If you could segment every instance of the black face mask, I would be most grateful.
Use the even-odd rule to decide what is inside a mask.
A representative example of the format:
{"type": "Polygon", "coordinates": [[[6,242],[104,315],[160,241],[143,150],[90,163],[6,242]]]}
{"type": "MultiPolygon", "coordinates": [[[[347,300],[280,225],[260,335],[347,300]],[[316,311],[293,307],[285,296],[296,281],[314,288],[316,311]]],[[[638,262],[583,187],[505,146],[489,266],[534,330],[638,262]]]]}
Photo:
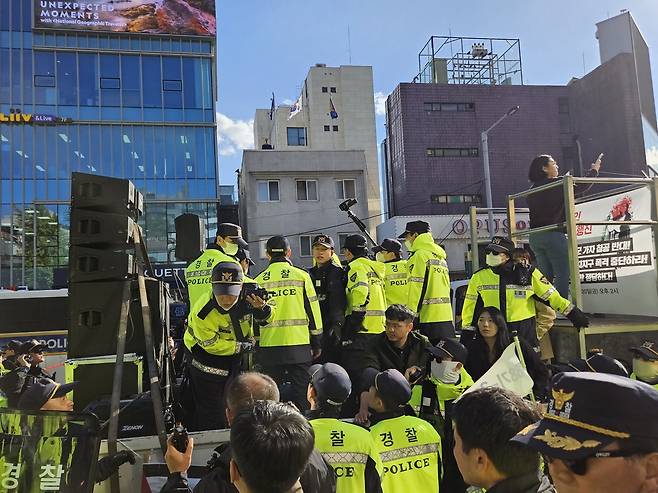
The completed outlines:
{"type": "Polygon", "coordinates": [[[516,280],[516,284],[523,286],[532,285],[532,274],[534,270],[534,266],[528,266],[521,264],[514,264],[513,269],[515,276],[516,280]]]}

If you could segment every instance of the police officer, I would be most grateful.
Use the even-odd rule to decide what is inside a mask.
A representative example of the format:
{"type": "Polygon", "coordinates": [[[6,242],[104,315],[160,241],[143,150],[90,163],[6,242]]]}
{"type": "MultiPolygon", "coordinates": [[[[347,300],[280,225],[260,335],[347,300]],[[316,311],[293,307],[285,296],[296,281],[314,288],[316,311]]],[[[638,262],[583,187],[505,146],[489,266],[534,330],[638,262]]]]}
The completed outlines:
{"type": "Polygon", "coordinates": [[[653,386],[658,391],[658,343],[651,341],[645,341],[641,346],[631,348],[633,355],[633,372],[629,378],[641,381],[653,386]]]}
{"type": "Polygon", "coordinates": [[[10,340],[4,347],[4,352],[2,364],[5,370],[9,371],[13,370],[19,366],[17,360],[18,355],[19,357],[19,351],[22,343],[17,340],[10,340]]]}
{"type": "MultiPolygon", "coordinates": [[[[355,234],[347,237],[343,246],[343,252],[348,264],[346,276],[347,280],[346,290],[347,300],[346,318],[342,336],[341,365],[348,373],[352,381],[356,383],[361,381],[362,372],[366,367],[364,359],[369,343],[377,334],[381,334],[385,329],[385,317],[386,303],[383,285],[385,274],[384,265],[368,258],[368,250],[365,237],[355,234]]],[[[353,417],[358,409],[357,401],[358,389],[356,384],[352,393],[342,409],[343,417],[353,417]]]]}
{"type": "MultiPolygon", "coordinates": [[[[20,355],[23,355],[25,360],[29,365],[28,375],[33,378],[47,378],[53,380],[55,379],[55,373],[52,374],[40,366],[45,360],[44,351],[46,350],[47,346],[35,339],[33,339],[22,344],[19,350],[20,355]]],[[[20,365],[20,356],[17,359],[20,365]]]]}
{"type": "Polygon", "coordinates": [[[407,284],[408,278],[407,265],[407,261],[401,258],[401,252],[402,246],[400,242],[394,239],[387,238],[379,245],[372,249],[376,256],[376,260],[385,264],[386,268],[385,275],[385,283],[384,287],[387,305],[399,304],[406,305],[408,301],[408,288],[407,284]]]}
{"type": "Polygon", "coordinates": [[[407,262],[408,270],[408,297],[407,306],[418,314],[420,331],[434,344],[440,339],[454,337],[454,327],[450,296],[450,279],[445,250],[434,242],[429,223],[422,221],[413,221],[407,223],[405,230],[400,236],[404,241],[410,256],[407,262]]]}
{"type": "Polygon", "coordinates": [[[335,472],[337,480],[336,493],[377,493],[382,491],[380,478],[382,471],[381,461],[371,436],[367,430],[351,423],[344,422],[339,419],[341,406],[347,399],[351,391],[351,382],[347,373],[341,366],[331,363],[320,365],[313,365],[310,370],[311,378],[308,388],[307,397],[311,407],[308,417],[315,433],[315,446],[335,472]]]}
{"type": "Polygon", "coordinates": [[[505,317],[510,332],[517,331],[520,337],[524,338],[536,352],[540,351],[536,331],[536,318],[535,299],[538,298],[547,303],[556,311],[562,313],[578,328],[587,327],[589,323],[587,318],[581,310],[566,299],[561,297],[557,290],[538,269],[514,263],[510,258],[515,247],[513,242],[505,237],[495,236],[486,248],[488,266],[474,273],[469,282],[462,310],[462,343],[474,335],[476,322],[475,317],[483,307],[492,306],[501,310],[505,317]]]}
{"type": "Polygon", "coordinates": [[[412,396],[410,403],[417,416],[431,423],[442,437],[443,476],[441,483],[441,490],[457,493],[466,491],[467,486],[460,473],[453,455],[454,437],[452,426],[452,411],[453,403],[469,388],[474,384],[473,380],[464,367],[468,353],[466,348],[455,339],[442,339],[435,345],[427,348],[430,358],[426,374],[422,381],[412,387],[412,396]]]}
{"type": "Polygon", "coordinates": [[[345,287],[345,272],[335,254],[334,241],[330,236],[322,234],[317,236],[313,239],[312,250],[315,265],[309,270],[319,301],[323,324],[323,333],[321,362],[337,362],[339,357],[340,339],[345,319],[346,298],[345,287]]]}
{"type": "Polygon", "coordinates": [[[276,309],[274,320],[260,330],[259,347],[255,357],[261,371],[273,378],[282,391],[282,400],[292,400],[301,411],[307,409],[306,391],[308,383],[308,371],[311,361],[321,356],[321,343],[323,327],[319,303],[311,278],[307,272],[293,265],[289,259],[291,252],[288,240],[282,236],[274,236],[266,242],[266,251],[270,262],[268,267],[256,277],[256,281],[271,293],[276,309]]]}
{"type": "Polygon", "coordinates": [[[200,299],[190,313],[188,327],[184,337],[184,344],[192,355],[189,367],[190,388],[194,405],[194,417],[189,427],[192,431],[225,428],[223,395],[225,386],[230,377],[243,369],[241,356],[253,352],[255,345],[253,325],[260,322],[265,323],[272,320],[274,310],[260,296],[243,293],[244,274],[240,265],[235,262],[219,262],[212,270],[212,292],[200,299]]]}
{"type": "Polygon", "coordinates": [[[236,255],[236,259],[240,264],[243,270],[245,278],[245,282],[250,279],[249,277],[249,271],[251,266],[255,265],[255,263],[252,259],[249,250],[244,248],[240,248],[236,255]]]}
{"type": "Polygon", "coordinates": [[[237,262],[236,255],[240,248],[246,249],[248,245],[242,238],[242,232],[240,227],[231,223],[220,223],[216,233],[216,240],[214,244],[209,244],[204,252],[185,269],[185,276],[188,288],[189,302],[189,308],[193,307],[201,298],[205,298],[211,294],[211,275],[214,265],[220,262],[237,262]]]}
{"type": "Polygon", "coordinates": [[[382,485],[384,493],[391,493],[404,491],[431,492],[438,492],[441,472],[441,439],[437,431],[427,422],[415,416],[405,416],[403,407],[410,399],[412,392],[410,385],[403,375],[395,369],[389,369],[376,375],[370,388],[370,405],[375,414],[370,431],[383,464],[383,476],[382,485]]]}

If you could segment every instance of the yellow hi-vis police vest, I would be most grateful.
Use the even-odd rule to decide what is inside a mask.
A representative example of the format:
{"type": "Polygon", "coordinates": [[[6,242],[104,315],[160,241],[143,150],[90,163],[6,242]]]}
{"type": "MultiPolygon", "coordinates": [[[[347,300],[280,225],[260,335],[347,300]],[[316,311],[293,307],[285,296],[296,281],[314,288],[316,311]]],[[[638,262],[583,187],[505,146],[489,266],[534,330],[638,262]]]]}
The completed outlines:
{"type": "MultiPolygon", "coordinates": [[[[453,384],[446,384],[432,377],[429,378],[430,382],[435,386],[441,414],[444,415],[446,401],[453,401],[460,397],[463,393],[475,383],[463,366],[460,371],[460,378],[458,382],[453,384]]],[[[412,395],[409,404],[417,415],[420,414],[422,402],[422,385],[414,385],[412,388],[412,395]]]]}
{"type": "MultiPolygon", "coordinates": [[[[558,292],[540,271],[535,268],[532,273],[531,284],[523,286],[519,285],[507,285],[505,296],[507,306],[505,316],[507,322],[519,322],[536,316],[534,295],[549,303],[553,309],[566,315],[573,309],[573,304],[566,299],[562,298],[558,292]]],[[[462,310],[462,323],[464,327],[477,325],[477,320],[473,320],[478,299],[482,299],[483,307],[492,306],[500,309],[500,276],[488,267],[474,273],[469,282],[462,310]]]]}
{"type": "Polygon", "coordinates": [[[185,277],[188,288],[189,302],[190,310],[202,298],[206,298],[206,296],[212,292],[211,284],[212,272],[214,266],[222,262],[233,262],[238,263],[235,258],[226,254],[221,250],[213,248],[208,248],[201,255],[186,268],[185,273],[185,277]]]}
{"type": "Polygon", "coordinates": [[[319,303],[311,278],[307,272],[285,261],[274,261],[263,272],[256,277],[255,281],[271,294],[272,303],[276,308],[274,318],[268,325],[261,328],[259,342],[260,348],[291,346],[310,345],[312,336],[317,337],[322,335],[322,321],[319,303]]]}
{"type": "Polygon", "coordinates": [[[414,240],[411,250],[411,255],[407,261],[408,275],[408,297],[407,306],[418,314],[420,323],[430,323],[452,321],[453,317],[450,296],[450,279],[445,250],[435,243],[431,233],[422,233],[414,240]]]}
{"type": "Polygon", "coordinates": [[[365,257],[358,257],[350,262],[348,266],[346,292],[347,302],[346,315],[359,312],[365,314],[361,333],[379,334],[385,330],[385,312],[387,307],[384,290],[385,269],[384,264],[369,259],[365,257]]]}
{"type": "Polygon", "coordinates": [[[438,492],[441,466],[440,460],[441,440],[439,435],[432,425],[422,419],[411,416],[402,416],[384,420],[372,426],[370,432],[383,464],[383,472],[382,487],[383,493],[416,492],[438,492]]]}
{"type": "Polygon", "coordinates": [[[316,418],[309,421],[315,431],[315,446],[332,468],[336,476],[336,493],[361,493],[366,492],[366,469],[369,460],[376,470],[371,472],[381,477],[382,473],[382,464],[369,431],[356,425],[332,418],[316,418]]]}
{"type": "MultiPolygon", "coordinates": [[[[635,374],[633,373],[631,373],[630,378],[634,380],[638,380],[635,374]]],[[[658,384],[648,384],[655,388],[657,391],[658,389],[658,384]]],[[[639,381],[641,381],[640,379],[639,381]]]]}
{"type": "Polygon", "coordinates": [[[384,263],[386,269],[385,274],[385,283],[384,287],[387,305],[399,304],[406,305],[408,298],[408,283],[407,261],[403,259],[394,261],[384,263]]]}

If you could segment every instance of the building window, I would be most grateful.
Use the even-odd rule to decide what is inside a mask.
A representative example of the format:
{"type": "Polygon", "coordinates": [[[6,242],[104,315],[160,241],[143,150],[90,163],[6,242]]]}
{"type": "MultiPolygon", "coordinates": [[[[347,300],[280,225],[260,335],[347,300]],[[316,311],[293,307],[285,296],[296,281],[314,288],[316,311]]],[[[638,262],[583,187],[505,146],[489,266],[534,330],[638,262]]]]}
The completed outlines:
{"type": "Polygon", "coordinates": [[[56,86],[55,81],[55,77],[53,76],[45,75],[35,75],[34,78],[34,83],[35,87],[54,87],[56,86]]]}
{"type": "Polygon", "coordinates": [[[322,88],[322,93],[327,93],[328,91],[328,87],[324,86],[322,88]]]}
{"type": "Polygon", "coordinates": [[[298,201],[318,201],[317,180],[296,180],[297,198],[298,201]]]}
{"type": "Polygon", "coordinates": [[[425,111],[433,111],[456,112],[471,112],[475,110],[475,106],[474,103],[451,103],[429,102],[425,102],[424,107],[425,111]]]}
{"type": "Polygon", "coordinates": [[[462,204],[466,203],[475,204],[481,204],[481,197],[479,194],[469,195],[462,195],[448,194],[446,195],[431,195],[431,203],[438,204],[462,204]]]}
{"type": "Polygon", "coordinates": [[[100,85],[101,89],[120,89],[120,79],[118,78],[108,78],[104,77],[100,79],[100,85]]]}
{"type": "Polygon", "coordinates": [[[356,187],[354,179],[345,179],[343,180],[336,180],[336,187],[337,199],[343,200],[352,198],[356,198],[356,187]]]}
{"type": "Polygon", "coordinates": [[[340,250],[342,250],[345,243],[345,239],[352,234],[350,233],[339,233],[338,236],[339,240],[338,245],[340,250]]]}
{"type": "Polygon", "coordinates": [[[324,131],[326,132],[330,131],[330,125],[324,125],[324,131]]]}
{"type": "Polygon", "coordinates": [[[279,189],[279,181],[275,180],[269,180],[265,181],[258,181],[258,202],[276,202],[280,200],[279,189]]]}
{"type": "Polygon", "coordinates": [[[287,146],[306,146],[306,131],[305,127],[287,127],[287,146]]]}
{"type": "Polygon", "coordinates": [[[558,112],[561,114],[566,114],[570,113],[569,102],[569,98],[563,97],[559,98],[558,99],[558,112]]]}
{"type": "Polygon", "coordinates": [[[338,125],[334,125],[333,124],[332,129],[334,132],[338,132],[339,128],[338,129],[338,125]]]}
{"type": "Polygon", "coordinates": [[[308,235],[299,235],[300,249],[300,257],[308,257],[312,256],[312,236],[308,235]]]}
{"type": "Polygon", "coordinates": [[[182,91],[182,81],[180,80],[163,80],[163,90],[166,91],[182,91]]]}
{"type": "Polygon", "coordinates": [[[479,157],[479,150],[476,146],[472,148],[427,148],[426,153],[428,157],[479,157]]]}
{"type": "Polygon", "coordinates": [[[331,93],[336,93],[337,91],[336,87],[331,87],[330,90],[331,93]]]}

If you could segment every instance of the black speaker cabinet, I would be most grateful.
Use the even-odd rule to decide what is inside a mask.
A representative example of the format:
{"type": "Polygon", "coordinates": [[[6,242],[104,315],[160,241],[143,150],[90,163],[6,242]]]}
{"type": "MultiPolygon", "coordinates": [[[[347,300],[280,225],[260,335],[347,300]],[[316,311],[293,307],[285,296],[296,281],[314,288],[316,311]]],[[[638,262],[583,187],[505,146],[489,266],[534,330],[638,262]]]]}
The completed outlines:
{"type": "MultiPolygon", "coordinates": [[[[93,282],[85,283],[69,283],[69,307],[68,358],[82,358],[116,354],[116,343],[120,317],[123,288],[125,283],[130,283],[131,301],[128,322],[125,353],[145,354],[145,346],[138,284],[137,280],[127,281],[93,282]]],[[[146,283],[148,301],[151,311],[151,324],[156,355],[162,342],[168,308],[168,298],[166,288],[163,282],[147,278],[146,283]]]]}
{"type": "Polygon", "coordinates": [[[71,202],[72,208],[77,208],[124,215],[129,214],[134,218],[143,213],[143,199],[141,194],[130,180],[75,172],[72,175],[71,202]]]}
{"type": "Polygon", "coordinates": [[[134,246],[134,222],[129,216],[125,215],[104,213],[74,208],[72,206],[70,225],[70,246],[85,246],[99,248],[106,248],[127,249],[134,246]]]}
{"type": "Polygon", "coordinates": [[[179,216],[175,218],[176,239],[176,246],[175,255],[178,260],[182,260],[190,262],[199,257],[205,248],[205,221],[197,215],[188,213],[179,216]]]}
{"type": "Polygon", "coordinates": [[[69,251],[69,265],[70,273],[69,278],[71,283],[106,280],[122,280],[136,273],[136,266],[133,256],[129,253],[109,251],[89,248],[72,246],[69,251]]]}

